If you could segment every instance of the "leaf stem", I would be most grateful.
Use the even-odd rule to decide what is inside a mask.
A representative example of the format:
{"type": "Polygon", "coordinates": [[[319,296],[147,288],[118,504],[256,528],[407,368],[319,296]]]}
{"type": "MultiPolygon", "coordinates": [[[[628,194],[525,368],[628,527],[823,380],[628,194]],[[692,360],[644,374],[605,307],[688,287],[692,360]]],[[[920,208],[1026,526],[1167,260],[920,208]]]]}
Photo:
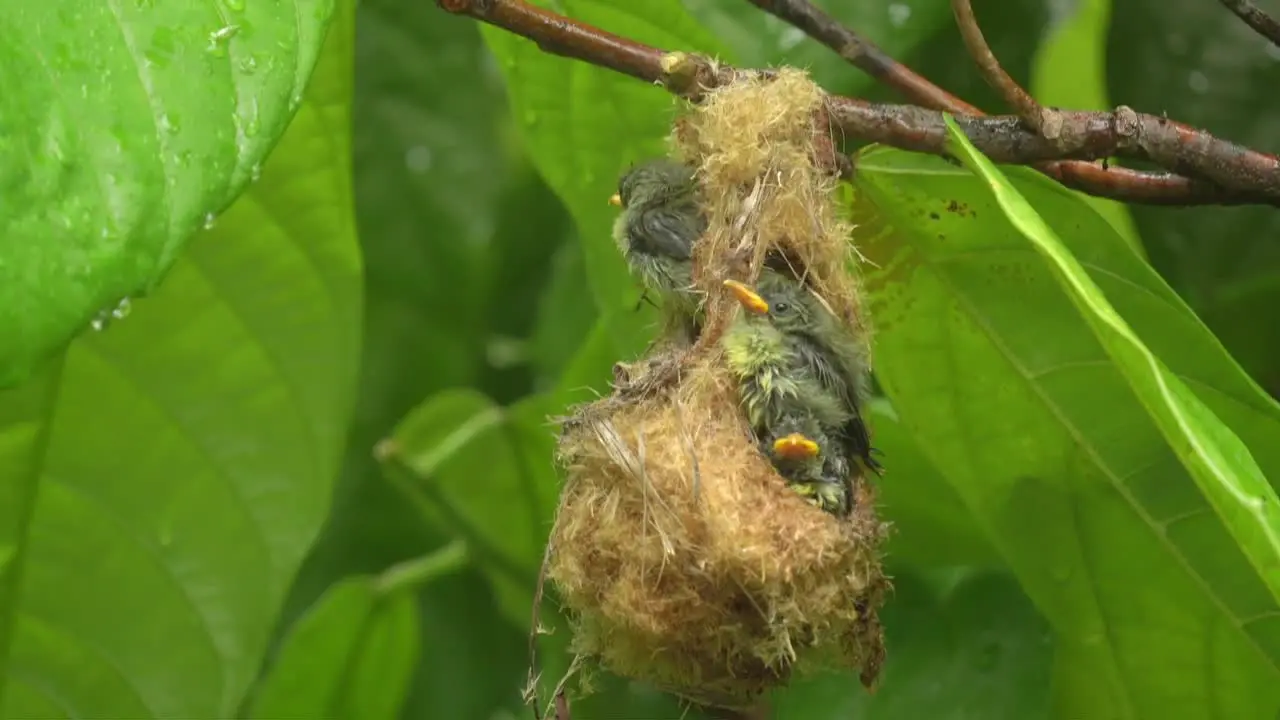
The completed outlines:
{"type": "Polygon", "coordinates": [[[404,589],[413,589],[461,569],[467,565],[470,559],[465,540],[456,539],[445,546],[432,552],[394,565],[383,572],[377,579],[374,586],[378,595],[389,595],[404,589]]]}

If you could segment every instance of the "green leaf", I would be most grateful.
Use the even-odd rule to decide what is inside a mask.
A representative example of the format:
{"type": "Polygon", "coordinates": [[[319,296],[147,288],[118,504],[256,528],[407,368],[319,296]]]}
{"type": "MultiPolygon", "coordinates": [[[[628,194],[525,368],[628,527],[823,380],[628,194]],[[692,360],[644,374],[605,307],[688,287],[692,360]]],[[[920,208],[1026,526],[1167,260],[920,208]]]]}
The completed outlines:
{"type": "MultiPolygon", "coordinates": [[[[348,119],[351,84],[352,9],[345,3],[297,116],[253,187],[220,219],[216,228],[193,241],[154,296],[134,303],[132,315],[72,344],[60,380],[47,447],[39,459],[41,472],[17,614],[9,663],[0,676],[12,682],[0,716],[33,718],[55,704],[69,717],[231,717],[258,669],[286,589],[326,516],[353,398],[360,311],[360,267],[350,201],[348,119]]],[[[0,417],[17,415],[12,394],[0,400],[0,417]]],[[[0,488],[23,481],[6,462],[0,488]]]]}
{"type": "Polygon", "coordinates": [[[264,679],[249,716],[256,719],[277,718],[314,718],[335,717],[335,706],[339,706],[345,689],[347,664],[358,646],[375,605],[375,591],[369,578],[354,578],[339,583],[324,594],[313,608],[296,623],[285,640],[273,667],[264,679]]]}
{"type": "MultiPolygon", "coordinates": [[[[877,147],[861,154],[859,164],[860,249],[879,268],[866,276],[875,323],[877,374],[907,429],[957,492],[1057,633],[1063,668],[1089,668],[1088,687],[1055,681],[1055,704],[1064,717],[1265,716],[1280,699],[1271,658],[1280,650],[1274,602],[1104,348],[1037,252],[1007,220],[982,181],[938,159],[877,147]],[[1206,643],[1213,647],[1214,674],[1186,672],[1205,663],[1206,643]],[[1231,693],[1222,693],[1222,677],[1231,677],[1231,693]]],[[[1061,187],[1027,170],[1007,173],[1080,261],[1117,311],[1158,358],[1243,440],[1263,469],[1280,478],[1280,414],[1157,274],[1126,246],[1106,221],[1061,187]]]]}
{"type": "Polygon", "coordinates": [[[69,0],[38,3],[10,3],[0,13],[0,154],[0,183],[6,202],[0,229],[0,388],[18,382],[41,360],[63,346],[100,311],[113,309],[122,298],[153,292],[195,229],[211,222],[253,180],[299,106],[334,8],[334,1],[258,3],[233,0],[211,3],[110,2],[86,4],[69,0]]]}
{"type": "MultiPolygon", "coordinates": [[[[1133,108],[1211,130],[1216,136],[1249,147],[1275,153],[1275,138],[1280,137],[1280,94],[1256,90],[1274,82],[1280,69],[1280,52],[1219,3],[1193,0],[1127,0],[1113,4],[1107,71],[1111,92],[1133,108]]],[[[1131,210],[1153,264],[1207,323],[1237,359],[1280,398],[1274,372],[1280,365],[1280,345],[1273,343],[1275,324],[1268,315],[1247,315],[1259,306],[1270,310],[1280,298],[1280,292],[1264,293],[1262,286],[1280,273],[1280,212],[1265,206],[1227,208],[1214,206],[1179,208],[1134,205],[1131,210]],[[1236,305],[1243,294],[1255,294],[1256,299],[1244,306],[1236,305]]],[[[1275,13],[1275,3],[1259,3],[1275,13]]]]}
{"type": "Polygon", "coordinates": [[[884,455],[889,472],[878,485],[877,507],[881,518],[892,523],[892,531],[885,550],[887,562],[894,566],[902,564],[920,567],[938,567],[962,565],[997,565],[1001,560],[956,492],[922,451],[887,400],[876,399],[868,404],[867,415],[875,445],[884,455]]]}
{"type": "Polygon", "coordinates": [[[420,586],[462,566],[466,562],[465,545],[458,541],[436,552],[390,568],[379,577],[355,577],[334,584],[292,628],[256,695],[250,717],[264,720],[338,717],[394,720],[398,715],[407,691],[409,678],[417,659],[418,609],[413,595],[420,586]]]}
{"type": "MultiPolygon", "coordinates": [[[[1076,110],[1108,110],[1111,106],[1107,96],[1105,47],[1110,15],[1110,0],[1080,0],[1067,17],[1060,17],[1039,47],[1033,60],[1030,91],[1039,102],[1047,106],[1076,110]]],[[[1086,195],[1081,195],[1138,253],[1146,256],[1132,217],[1124,203],[1086,195]]]]}
{"type": "Polygon", "coordinates": [[[1163,434],[1270,591],[1273,598],[1280,604],[1280,501],[1247,448],[1138,337],[1108,301],[1102,290],[1046,223],[990,161],[972,146],[950,116],[945,116],[951,139],[950,147],[973,172],[984,179],[1009,220],[1049,262],[1055,276],[1163,434]]]}
{"type": "MultiPolygon", "coordinates": [[[[486,24],[482,32],[505,77],[513,112],[535,165],[572,214],[577,224],[590,284],[598,309],[619,349],[635,347],[640,339],[648,336],[656,315],[649,309],[636,312],[641,290],[631,278],[610,234],[616,211],[607,204],[621,172],[636,160],[665,153],[664,142],[678,102],[662,89],[596,66],[545,53],[530,41],[486,24]]],[[[625,4],[606,4],[591,0],[561,0],[559,11],[610,32],[668,50],[701,51],[725,56],[715,39],[705,33],[676,0],[637,0],[625,4]]]]}
{"type": "MultiPolygon", "coordinates": [[[[19,607],[23,566],[28,550],[28,534],[37,495],[42,462],[47,448],[51,414],[55,401],[63,362],[58,359],[22,386],[0,391],[0,667],[5,666],[13,632],[13,620],[19,607]]],[[[3,707],[5,683],[0,683],[0,707],[3,707]]]]}
{"type": "MultiPolygon", "coordinates": [[[[520,626],[528,626],[533,590],[549,525],[545,521],[553,513],[555,492],[554,473],[550,473],[551,483],[543,482],[544,474],[534,474],[518,444],[511,414],[474,390],[455,390],[438,393],[414,410],[398,425],[392,437],[380,446],[379,455],[389,480],[401,488],[432,525],[465,538],[479,564],[493,584],[501,608],[508,620],[520,626]]],[[[549,469],[548,456],[538,462],[549,469]]]]}
{"type": "Polygon", "coordinates": [[[895,578],[895,593],[882,614],[889,654],[875,695],[865,692],[855,676],[828,675],[800,680],[776,695],[772,716],[780,720],[842,720],[847,718],[959,720],[973,718],[1015,718],[1029,720],[1048,717],[1048,690],[1051,662],[1049,628],[1010,578],[998,573],[964,573],[939,592],[917,573],[895,578]]]}
{"type": "MultiPolygon", "coordinates": [[[[587,346],[597,323],[598,314],[588,288],[589,282],[585,268],[581,246],[575,237],[572,242],[560,247],[554,259],[549,279],[539,304],[537,321],[533,338],[533,361],[539,382],[536,389],[541,390],[553,385],[572,365],[583,347],[587,346]]],[[[608,352],[614,352],[610,344],[608,352]]]]}

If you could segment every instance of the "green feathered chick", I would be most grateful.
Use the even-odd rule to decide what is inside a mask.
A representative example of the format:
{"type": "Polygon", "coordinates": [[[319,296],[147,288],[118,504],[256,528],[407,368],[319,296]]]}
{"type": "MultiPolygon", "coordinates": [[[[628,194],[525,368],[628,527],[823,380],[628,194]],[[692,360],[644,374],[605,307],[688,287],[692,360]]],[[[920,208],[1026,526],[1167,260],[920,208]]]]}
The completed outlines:
{"type": "Polygon", "coordinates": [[[696,331],[701,303],[692,283],[692,253],[694,244],[707,228],[706,217],[698,203],[697,186],[692,168],[669,158],[655,158],[635,165],[620,177],[618,192],[609,201],[623,209],[613,226],[613,236],[632,272],[647,290],[661,297],[668,319],[684,330],[690,339],[696,331]]]}
{"type": "Polygon", "coordinates": [[[789,414],[784,414],[778,422],[769,428],[769,434],[761,439],[761,451],[772,458],[775,468],[791,485],[796,491],[822,509],[838,516],[847,515],[852,507],[852,488],[849,482],[849,462],[814,415],[801,411],[789,414]]]}
{"type": "Polygon", "coordinates": [[[781,469],[790,469],[804,459],[788,478],[826,509],[838,513],[848,512],[853,497],[848,477],[853,462],[879,474],[880,466],[872,457],[869,434],[860,413],[867,375],[862,353],[856,341],[821,300],[800,282],[766,267],[755,289],[733,280],[724,282],[744,309],[725,335],[726,362],[738,381],[742,402],[751,426],[781,469]]]}

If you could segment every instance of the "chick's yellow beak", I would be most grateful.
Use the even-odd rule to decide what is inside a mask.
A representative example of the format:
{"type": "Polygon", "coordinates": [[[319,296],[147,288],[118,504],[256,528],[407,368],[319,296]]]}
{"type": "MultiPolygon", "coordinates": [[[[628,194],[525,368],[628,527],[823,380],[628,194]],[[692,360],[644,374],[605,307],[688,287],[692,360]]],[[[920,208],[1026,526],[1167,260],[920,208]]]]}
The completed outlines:
{"type": "Polygon", "coordinates": [[[751,288],[745,284],[734,280],[725,280],[723,284],[730,290],[741,305],[750,312],[761,314],[767,313],[770,308],[769,304],[751,288]]]}
{"type": "Polygon", "coordinates": [[[622,203],[620,195],[621,194],[615,193],[609,199],[608,203],[614,206],[621,207],[622,203]]]}

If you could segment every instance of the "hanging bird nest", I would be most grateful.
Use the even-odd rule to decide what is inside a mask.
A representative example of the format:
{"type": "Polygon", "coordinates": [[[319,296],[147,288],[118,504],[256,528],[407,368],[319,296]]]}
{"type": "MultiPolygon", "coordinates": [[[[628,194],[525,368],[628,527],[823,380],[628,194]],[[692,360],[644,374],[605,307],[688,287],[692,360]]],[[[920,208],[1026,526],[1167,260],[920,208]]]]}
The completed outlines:
{"type": "Polygon", "coordinates": [[[668,348],[626,368],[619,376],[613,395],[581,407],[563,425],[557,455],[566,479],[551,538],[546,569],[574,623],[573,651],[621,675],[648,682],[703,704],[731,708],[748,707],[763,691],[786,683],[797,669],[856,669],[870,687],[883,660],[883,639],[876,612],[888,587],[877,552],[887,529],[876,517],[872,487],[858,478],[854,511],[843,519],[821,511],[790,489],[760,452],[739,406],[736,386],[725,370],[719,340],[739,307],[721,286],[725,278],[754,282],[764,264],[786,266],[809,285],[858,336],[867,338],[849,251],[850,229],[832,199],[837,179],[830,171],[830,145],[821,92],[802,71],[783,69],[768,75],[744,76],[711,92],[676,123],[672,136],[674,154],[696,168],[709,227],[694,249],[694,284],[705,296],[705,323],[692,347],[668,348]],[[825,162],[815,150],[815,138],[829,143],[825,162]]]}

